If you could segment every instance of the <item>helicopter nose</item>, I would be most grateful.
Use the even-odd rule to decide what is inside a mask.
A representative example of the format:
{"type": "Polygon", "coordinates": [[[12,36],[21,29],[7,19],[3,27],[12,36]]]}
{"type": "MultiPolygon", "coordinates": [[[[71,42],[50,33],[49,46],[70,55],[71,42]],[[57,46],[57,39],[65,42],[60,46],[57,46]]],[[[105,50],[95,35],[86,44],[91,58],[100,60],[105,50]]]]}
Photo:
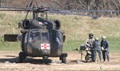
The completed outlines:
{"type": "Polygon", "coordinates": [[[45,55],[47,54],[48,56],[50,53],[50,44],[48,43],[42,43],[41,46],[41,50],[44,56],[45,55]]]}

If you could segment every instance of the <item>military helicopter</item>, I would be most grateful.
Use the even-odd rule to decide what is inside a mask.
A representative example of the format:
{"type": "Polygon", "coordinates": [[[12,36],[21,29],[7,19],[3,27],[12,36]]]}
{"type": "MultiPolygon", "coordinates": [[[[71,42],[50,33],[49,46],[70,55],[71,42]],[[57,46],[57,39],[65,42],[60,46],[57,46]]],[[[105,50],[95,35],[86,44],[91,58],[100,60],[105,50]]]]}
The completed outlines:
{"type": "Polygon", "coordinates": [[[66,61],[67,53],[63,53],[63,44],[65,40],[65,36],[64,32],[60,30],[61,25],[59,20],[48,20],[48,16],[47,11],[49,11],[49,8],[41,6],[42,7],[35,7],[35,5],[33,5],[34,0],[31,0],[30,4],[29,4],[28,8],[18,8],[16,10],[16,8],[5,7],[1,7],[0,11],[27,11],[27,14],[24,20],[18,23],[18,26],[23,29],[19,32],[21,32],[21,34],[4,34],[4,40],[7,41],[12,41],[10,42],[16,41],[20,41],[21,45],[21,50],[23,50],[19,53],[19,57],[18,62],[20,63],[24,62],[24,61],[27,56],[36,57],[42,57],[45,63],[48,63],[48,58],[51,57],[59,57],[59,59],[60,59],[62,63],[66,63],[66,61]],[[29,12],[32,12],[33,14],[33,18],[28,20],[27,17],[29,12]],[[3,8],[4,8],[3,10],[2,8],[3,8]],[[7,8],[6,10],[5,8],[7,8]]]}
{"type": "MultiPolygon", "coordinates": [[[[21,8],[5,7],[0,7],[0,11],[27,11],[27,12],[26,16],[24,20],[18,23],[18,26],[23,29],[19,32],[21,32],[21,34],[5,34],[4,36],[4,40],[7,41],[20,41],[21,45],[21,50],[23,50],[19,53],[19,57],[18,62],[20,63],[24,62],[24,61],[27,56],[36,57],[42,57],[46,64],[47,62],[48,64],[48,58],[51,57],[59,57],[59,59],[63,62],[61,63],[66,63],[66,58],[68,54],[67,53],[63,53],[63,44],[65,40],[66,37],[63,31],[60,30],[61,25],[59,20],[48,20],[48,12],[51,13],[64,14],[80,15],[80,12],[112,12],[120,12],[119,10],[68,10],[51,10],[50,8],[41,6],[42,7],[37,7],[33,4],[34,2],[34,0],[31,0],[31,1],[27,8],[21,8]],[[27,19],[29,12],[32,12],[33,14],[33,18],[31,19],[27,19]]],[[[96,20],[97,16],[89,15],[85,15],[81,14],[84,16],[89,16],[96,20]]]]}

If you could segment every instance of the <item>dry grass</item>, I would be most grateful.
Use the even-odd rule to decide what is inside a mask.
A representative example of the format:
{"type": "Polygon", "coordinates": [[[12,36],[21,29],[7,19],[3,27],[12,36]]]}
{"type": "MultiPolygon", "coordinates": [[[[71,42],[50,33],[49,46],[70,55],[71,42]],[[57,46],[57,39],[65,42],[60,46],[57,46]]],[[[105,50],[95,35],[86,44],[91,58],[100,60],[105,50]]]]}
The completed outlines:
{"type": "MultiPolygon", "coordinates": [[[[102,17],[94,20],[90,17],[73,16],[68,15],[62,16],[64,15],[50,15],[50,19],[58,19],[60,20],[62,24],[61,28],[63,29],[61,30],[65,30],[66,34],[68,37],[69,38],[74,40],[78,39],[83,40],[86,38],[89,33],[94,33],[96,36],[101,37],[101,35],[107,35],[109,37],[118,37],[120,35],[119,30],[120,30],[119,26],[120,26],[119,22],[120,22],[119,18],[104,18],[102,17]],[[83,38],[80,38],[81,37],[83,38]]],[[[24,19],[25,15],[25,13],[23,12],[17,13],[19,12],[0,12],[0,25],[1,29],[5,29],[9,27],[9,28],[13,28],[8,31],[8,30],[3,31],[7,33],[7,31],[10,32],[10,31],[13,33],[16,32],[17,28],[17,23],[22,20],[24,19]]],[[[2,32],[1,30],[0,32],[2,32]]]]}
{"type": "MultiPolygon", "coordinates": [[[[49,19],[59,19],[61,22],[61,30],[64,30],[67,37],[66,39],[65,48],[66,46],[65,50],[70,50],[68,49],[72,50],[72,49],[80,46],[80,44],[84,43],[84,42],[88,36],[89,33],[93,33],[95,36],[96,37],[102,38],[100,37],[103,35],[107,36],[107,37],[110,42],[112,46],[113,47],[117,47],[118,49],[119,43],[118,45],[119,39],[118,39],[120,36],[120,31],[119,33],[120,29],[119,26],[120,26],[119,22],[120,22],[119,18],[110,18],[104,17],[103,19],[103,17],[96,19],[95,20],[90,17],[73,16],[71,15],[57,15],[53,14],[49,16],[49,19]],[[114,41],[112,40],[117,39],[114,41]]],[[[0,12],[0,33],[1,33],[0,35],[2,35],[6,33],[19,33],[19,29],[17,27],[17,23],[24,19],[25,17],[25,13],[23,12],[19,13],[15,12],[0,12]]],[[[29,17],[30,19],[30,16],[29,17]]]]}
{"type": "Polygon", "coordinates": [[[96,19],[95,20],[89,17],[72,16],[66,15],[67,16],[58,15],[60,16],[55,15],[51,15],[55,18],[57,18],[61,20],[62,22],[62,29],[66,31],[66,34],[70,39],[74,40],[78,40],[78,39],[82,40],[86,39],[88,34],[90,33],[94,33],[96,37],[101,37],[102,35],[106,35],[108,37],[119,37],[120,33],[119,32],[120,29],[119,28],[120,24],[118,23],[120,22],[119,18],[103,18],[103,17],[96,19]]]}

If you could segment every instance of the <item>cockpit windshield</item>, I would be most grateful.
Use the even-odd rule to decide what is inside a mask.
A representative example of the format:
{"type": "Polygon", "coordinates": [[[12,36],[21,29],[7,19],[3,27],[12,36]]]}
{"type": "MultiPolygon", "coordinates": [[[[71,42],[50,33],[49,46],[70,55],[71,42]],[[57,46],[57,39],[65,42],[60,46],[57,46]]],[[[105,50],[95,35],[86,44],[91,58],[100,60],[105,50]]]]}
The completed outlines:
{"type": "Polygon", "coordinates": [[[30,32],[30,37],[29,42],[31,42],[35,40],[40,40],[40,32],[30,32]]]}
{"type": "Polygon", "coordinates": [[[31,32],[30,35],[30,37],[40,37],[40,32],[31,32]]]}
{"type": "Polygon", "coordinates": [[[42,41],[44,41],[48,40],[48,33],[47,32],[43,32],[42,35],[42,41]]]}

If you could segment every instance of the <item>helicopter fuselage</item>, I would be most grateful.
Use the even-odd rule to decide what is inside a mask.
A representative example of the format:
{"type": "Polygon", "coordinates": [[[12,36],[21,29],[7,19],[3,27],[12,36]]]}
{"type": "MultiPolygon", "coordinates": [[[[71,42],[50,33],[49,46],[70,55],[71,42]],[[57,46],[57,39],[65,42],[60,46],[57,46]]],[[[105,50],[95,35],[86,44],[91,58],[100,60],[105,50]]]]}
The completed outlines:
{"type": "MultiPolygon", "coordinates": [[[[34,20],[29,21],[30,24],[26,24],[28,25],[26,26],[27,27],[23,26],[24,28],[30,28],[26,30],[22,30],[25,32],[22,32],[22,38],[21,43],[22,51],[25,52],[26,55],[29,56],[38,57],[38,56],[40,57],[45,56],[52,57],[56,57],[61,56],[63,48],[63,41],[65,40],[64,37],[65,36],[64,33],[59,30],[56,29],[54,21],[53,23],[46,21],[34,20]]],[[[27,23],[29,22],[25,22],[23,23],[27,23]]]]}
{"type": "Polygon", "coordinates": [[[60,40],[63,40],[58,38],[57,38],[52,31],[48,31],[47,29],[32,29],[30,30],[26,32],[24,32],[26,33],[22,35],[26,37],[23,37],[22,41],[24,41],[24,43],[21,42],[23,52],[24,52],[29,56],[36,56],[39,57],[37,56],[41,57],[45,55],[52,57],[56,57],[61,55],[62,51],[63,44],[62,43],[60,40]],[[54,36],[51,36],[52,35],[54,36]],[[59,41],[56,41],[57,40],[59,41]]]}
{"type": "MultiPolygon", "coordinates": [[[[4,36],[4,40],[7,41],[16,41],[16,38],[20,41],[21,45],[21,50],[22,50],[19,54],[19,58],[18,62],[23,62],[26,57],[26,56],[37,57],[43,57],[44,61],[45,59],[45,64],[47,61],[49,56],[50,57],[59,57],[62,62],[62,63],[66,63],[66,61],[67,53],[63,53],[62,50],[63,52],[63,44],[65,40],[65,36],[63,31],[60,30],[61,25],[59,20],[48,20],[48,18],[47,13],[48,9],[43,7],[33,7],[33,9],[28,10],[27,14],[26,15],[25,19],[18,23],[18,27],[22,29],[21,31],[21,35],[11,35],[7,34],[4,36]],[[28,14],[31,10],[33,13],[33,18],[28,20],[27,18],[28,14]]],[[[30,2],[32,3],[33,0],[30,2]]]]}

